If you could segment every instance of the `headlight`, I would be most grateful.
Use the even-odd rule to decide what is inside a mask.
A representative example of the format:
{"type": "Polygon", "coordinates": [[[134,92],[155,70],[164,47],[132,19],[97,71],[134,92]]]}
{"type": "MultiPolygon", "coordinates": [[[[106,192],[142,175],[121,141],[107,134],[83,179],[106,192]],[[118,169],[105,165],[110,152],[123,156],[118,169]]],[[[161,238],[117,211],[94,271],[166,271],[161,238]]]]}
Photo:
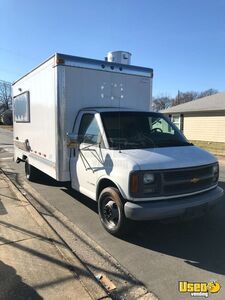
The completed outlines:
{"type": "Polygon", "coordinates": [[[143,183],[146,184],[150,184],[154,182],[155,178],[154,174],[150,173],[146,173],[145,175],[144,173],[143,179],[143,183]]]}
{"type": "Polygon", "coordinates": [[[130,195],[135,198],[142,198],[156,196],[160,194],[161,182],[161,175],[159,172],[155,172],[148,170],[150,171],[136,171],[131,173],[130,176],[129,183],[129,187],[130,195]]]}

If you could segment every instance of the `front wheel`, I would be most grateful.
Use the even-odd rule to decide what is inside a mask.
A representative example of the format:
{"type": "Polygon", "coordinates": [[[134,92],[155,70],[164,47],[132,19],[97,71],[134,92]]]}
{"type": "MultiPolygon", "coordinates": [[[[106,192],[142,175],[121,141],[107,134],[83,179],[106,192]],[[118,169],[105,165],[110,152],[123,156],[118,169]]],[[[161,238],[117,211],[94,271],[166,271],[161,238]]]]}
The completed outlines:
{"type": "Polygon", "coordinates": [[[119,192],[117,188],[112,187],[108,187],[103,190],[100,195],[98,201],[98,210],[100,219],[102,224],[107,231],[111,234],[115,236],[120,236],[124,234],[128,231],[128,221],[125,216],[124,213],[124,206],[119,192]]]}

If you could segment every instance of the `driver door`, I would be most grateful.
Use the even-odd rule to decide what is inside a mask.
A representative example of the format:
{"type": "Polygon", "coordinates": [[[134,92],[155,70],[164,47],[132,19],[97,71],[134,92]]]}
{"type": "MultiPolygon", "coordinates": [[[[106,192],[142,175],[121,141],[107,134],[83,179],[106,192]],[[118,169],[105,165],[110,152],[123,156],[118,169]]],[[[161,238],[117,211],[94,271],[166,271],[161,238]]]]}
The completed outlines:
{"type": "Polygon", "coordinates": [[[72,187],[77,190],[86,195],[94,199],[95,199],[96,183],[96,171],[102,166],[101,161],[101,149],[100,144],[102,140],[101,137],[101,133],[99,127],[98,122],[94,113],[89,112],[82,115],[78,132],[79,140],[79,146],[76,150],[73,157],[70,162],[72,177],[72,187]]]}

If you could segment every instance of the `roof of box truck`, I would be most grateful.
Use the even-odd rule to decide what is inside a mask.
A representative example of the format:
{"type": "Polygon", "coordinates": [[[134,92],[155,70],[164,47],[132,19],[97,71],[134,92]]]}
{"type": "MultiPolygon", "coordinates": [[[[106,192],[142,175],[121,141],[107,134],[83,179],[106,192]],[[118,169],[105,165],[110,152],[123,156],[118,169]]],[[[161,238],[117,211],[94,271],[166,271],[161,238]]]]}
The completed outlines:
{"type": "Polygon", "coordinates": [[[145,67],[130,65],[123,64],[94,59],[64,54],[59,53],[55,53],[55,54],[51,56],[47,59],[19,78],[15,81],[14,80],[13,85],[20,80],[37,69],[50,60],[54,58],[55,58],[55,63],[54,61],[55,66],[59,65],[79,67],[80,68],[87,68],[94,69],[111,72],[120,73],[126,73],[136,75],[140,75],[149,77],[153,77],[153,70],[154,69],[145,67]]]}
{"type": "Polygon", "coordinates": [[[92,65],[94,68],[99,67],[102,69],[107,71],[107,65],[109,68],[108,72],[109,71],[118,71],[122,72],[123,68],[129,70],[141,71],[144,72],[149,73],[149,76],[153,77],[153,70],[154,69],[145,67],[118,63],[114,62],[110,62],[106,60],[100,60],[82,57],[75,56],[64,54],[56,53],[56,56],[58,60],[62,59],[63,60],[65,65],[70,65],[75,62],[76,64],[73,66],[80,66],[85,67],[92,65]],[[78,64],[80,63],[81,65],[78,64]],[[112,67],[114,66],[115,68],[112,67]]]}
{"type": "Polygon", "coordinates": [[[100,113],[103,112],[121,112],[119,111],[124,112],[128,111],[139,112],[146,112],[146,110],[132,109],[133,108],[119,107],[121,108],[117,107],[86,107],[88,108],[83,108],[79,111],[95,111],[100,113]]]}

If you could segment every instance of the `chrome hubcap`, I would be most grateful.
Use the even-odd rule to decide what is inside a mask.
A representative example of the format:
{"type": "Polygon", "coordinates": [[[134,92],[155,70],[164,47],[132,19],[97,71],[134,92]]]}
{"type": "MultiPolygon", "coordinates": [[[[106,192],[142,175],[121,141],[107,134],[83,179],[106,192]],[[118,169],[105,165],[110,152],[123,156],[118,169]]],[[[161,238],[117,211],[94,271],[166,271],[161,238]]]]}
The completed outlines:
{"type": "Polygon", "coordinates": [[[119,211],[117,205],[114,201],[110,199],[111,200],[107,201],[103,207],[103,216],[104,222],[108,225],[106,226],[113,228],[111,227],[116,227],[118,223],[119,219],[119,211]]]}

